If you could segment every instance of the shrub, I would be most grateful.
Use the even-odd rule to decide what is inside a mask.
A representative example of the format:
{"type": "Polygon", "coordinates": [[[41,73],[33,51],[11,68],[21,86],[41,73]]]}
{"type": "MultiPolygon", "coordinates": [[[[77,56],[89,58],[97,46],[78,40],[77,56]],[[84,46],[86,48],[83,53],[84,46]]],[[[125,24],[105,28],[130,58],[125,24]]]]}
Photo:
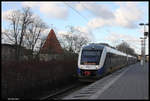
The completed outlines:
{"type": "Polygon", "coordinates": [[[43,61],[24,61],[20,62],[14,61],[6,62],[2,64],[2,98],[9,98],[13,97],[24,98],[31,97],[34,93],[42,90],[47,89],[48,86],[50,90],[54,89],[56,87],[60,87],[60,83],[62,87],[64,83],[65,84],[71,82],[68,80],[73,80],[72,75],[74,75],[76,72],[77,64],[77,60],[70,59],[64,60],[53,60],[45,62],[43,61]],[[30,94],[31,96],[29,96],[30,94]]]}

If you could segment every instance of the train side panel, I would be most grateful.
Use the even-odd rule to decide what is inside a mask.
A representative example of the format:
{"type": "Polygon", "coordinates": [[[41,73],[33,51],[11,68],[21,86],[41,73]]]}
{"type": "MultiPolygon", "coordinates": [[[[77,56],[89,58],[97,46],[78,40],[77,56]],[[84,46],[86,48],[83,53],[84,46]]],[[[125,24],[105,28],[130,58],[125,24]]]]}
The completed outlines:
{"type": "Polygon", "coordinates": [[[81,81],[92,80],[96,80],[103,76],[104,75],[108,73],[110,73],[120,68],[121,68],[126,65],[132,64],[136,62],[136,58],[132,56],[128,55],[117,50],[113,49],[109,47],[104,47],[102,52],[101,55],[99,62],[99,64],[92,65],[86,64],[81,64],[80,61],[81,61],[82,49],[81,50],[79,54],[78,61],[78,71],[77,69],[78,76],[81,81]]]}

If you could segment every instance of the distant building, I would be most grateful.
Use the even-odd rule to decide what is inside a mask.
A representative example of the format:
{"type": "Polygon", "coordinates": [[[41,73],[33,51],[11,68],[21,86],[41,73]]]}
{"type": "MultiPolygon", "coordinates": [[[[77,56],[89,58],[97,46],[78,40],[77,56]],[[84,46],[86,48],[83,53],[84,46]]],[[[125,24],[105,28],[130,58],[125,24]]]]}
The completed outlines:
{"type": "Polygon", "coordinates": [[[138,61],[142,60],[141,59],[141,55],[138,55],[138,61]]]}
{"type": "MultiPolygon", "coordinates": [[[[145,55],[145,61],[149,62],[149,55],[145,55]]],[[[138,61],[140,61],[142,59],[140,54],[139,56],[138,54],[138,61]]]]}
{"type": "Polygon", "coordinates": [[[45,60],[46,61],[54,59],[60,59],[61,57],[62,52],[63,54],[63,50],[58,40],[57,39],[57,38],[53,29],[51,29],[45,42],[40,52],[40,60],[45,60]]]}
{"type": "Polygon", "coordinates": [[[149,62],[149,55],[146,55],[146,61],[149,62]]]}
{"type": "MultiPolygon", "coordinates": [[[[16,60],[15,54],[16,50],[16,45],[8,44],[1,44],[1,48],[2,52],[1,51],[2,61],[12,61],[16,60]]],[[[28,60],[28,56],[31,55],[31,50],[27,49],[23,47],[21,47],[21,60],[28,60]]]]}
{"type": "Polygon", "coordinates": [[[1,45],[1,49],[2,53],[1,51],[2,61],[12,60],[15,60],[15,49],[13,45],[7,44],[3,44],[1,45]]]}

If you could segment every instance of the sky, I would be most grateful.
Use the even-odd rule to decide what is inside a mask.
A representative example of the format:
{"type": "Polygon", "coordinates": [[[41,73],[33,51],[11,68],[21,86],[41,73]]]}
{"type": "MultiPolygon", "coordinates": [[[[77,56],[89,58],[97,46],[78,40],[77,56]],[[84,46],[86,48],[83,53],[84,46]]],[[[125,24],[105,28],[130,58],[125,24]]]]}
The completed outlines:
{"type": "MultiPolygon", "coordinates": [[[[145,1],[137,2],[139,1],[129,2],[102,2],[98,1],[88,2],[79,2],[81,1],[75,2],[64,2],[66,1],[58,2],[54,1],[48,2],[32,2],[27,2],[23,1],[25,2],[1,2],[2,6],[2,18],[2,31],[3,31],[9,27],[9,23],[6,18],[7,15],[13,10],[17,10],[27,6],[31,7],[31,9],[34,14],[39,16],[49,27],[45,33],[43,33],[43,36],[47,36],[51,28],[53,28],[55,32],[57,37],[59,37],[67,32],[67,26],[71,25],[82,32],[83,32],[83,36],[88,37],[91,42],[98,43],[107,43],[111,45],[111,46],[115,46],[124,41],[128,43],[134,50],[135,48],[135,52],[139,54],[141,53],[141,42],[140,37],[143,37],[144,30],[144,26],[139,26],[139,23],[149,23],[148,20],[149,16],[148,15],[148,7],[149,9],[148,3],[150,3],[145,1]]],[[[146,54],[150,54],[148,52],[148,43],[149,37],[146,41],[146,54]]],[[[146,26],[146,31],[149,31],[148,26],[146,26]]],[[[6,42],[1,41],[4,43],[6,42]]]]}

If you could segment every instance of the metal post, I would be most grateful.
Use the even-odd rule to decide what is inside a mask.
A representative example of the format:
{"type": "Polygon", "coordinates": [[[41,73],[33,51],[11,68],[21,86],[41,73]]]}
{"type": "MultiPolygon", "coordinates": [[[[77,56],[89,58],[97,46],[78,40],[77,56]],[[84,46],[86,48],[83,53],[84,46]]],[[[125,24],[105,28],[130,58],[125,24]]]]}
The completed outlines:
{"type": "Polygon", "coordinates": [[[144,38],[141,38],[141,61],[140,62],[143,67],[143,40],[142,39],[144,38]]]}
{"type": "MultiPolygon", "coordinates": [[[[143,64],[145,64],[145,35],[144,37],[144,43],[143,47],[144,45],[143,52],[144,50],[143,55],[144,55],[143,58],[143,64]]],[[[145,29],[145,23],[144,26],[144,34],[146,32],[145,29]]]]}
{"type": "Polygon", "coordinates": [[[141,65],[145,64],[145,58],[146,60],[145,53],[145,49],[146,51],[145,47],[146,49],[145,44],[145,40],[147,36],[148,33],[146,33],[145,25],[150,25],[147,23],[148,24],[141,23],[138,25],[144,26],[144,37],[143,39],[142,37],[143,41],[141,46],[144,48],[141,48],[142,53],[141,54],[141,65]]]}

